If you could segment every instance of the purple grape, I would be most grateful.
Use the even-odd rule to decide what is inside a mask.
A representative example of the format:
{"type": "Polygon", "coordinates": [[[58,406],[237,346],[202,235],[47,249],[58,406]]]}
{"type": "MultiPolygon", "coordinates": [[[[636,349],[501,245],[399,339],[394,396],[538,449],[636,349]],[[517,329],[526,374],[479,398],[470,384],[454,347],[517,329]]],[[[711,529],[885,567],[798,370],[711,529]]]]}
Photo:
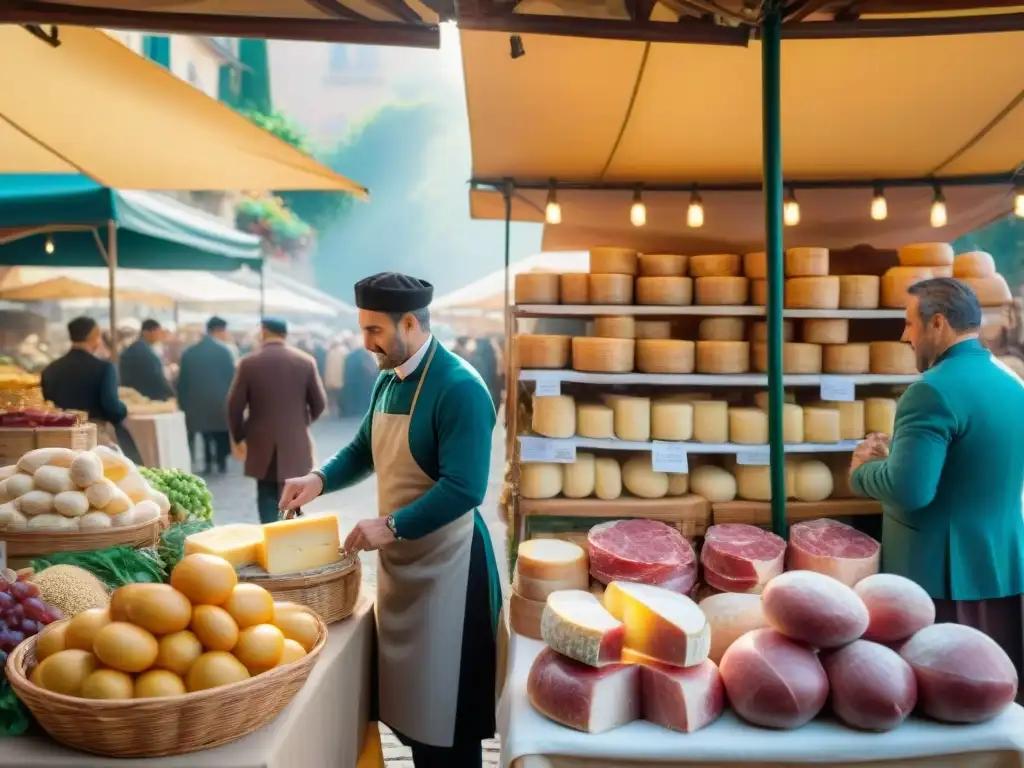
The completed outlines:
{"type": "Polygon", "coordinates": [[[25,617],[24,607],[21,603],[17,603],[7,612],[9,618],[19,621],[25,617]]]}
{"type": "Polygon", "coordinates": [[[36,621],[44,621],[48,616],[48,608],[43,601],[36,597],[29,597],[22,604],[25,614],[30,619],[36,621]]]}
{"type": "Polygon", "coordinates": [[[21,631],[28,637],[36,635],[41,630],[42,626],[40,622],[30,619],[26,619],[21,622],[21,631]]]}
{"type": "Polygon", "coordinates": [[[17,644],[14,641],[15,635],[13,630],[6,629],[4,630],[0,630],[0,651],[10,652],[13,651],[17,644]]]}
{"type": "Polygon", "coordinates": [[[64,618],[61,610],[54,606],[48,605],[48,617],[46,624],[52,623],[63,619],[64,618]]]}
{"type": "Polygon", "coordinates": [[[10,585],[9,591],[12,597],[19,602],[22,602],[32,596],[29,588],[29,584],[25,582],[20,581],[10,585]]]}
{"type": "Polygon", "coordinates": [[[28,581],[24,581],[20,583],[24,583],[28,590],[27,596],[33,598],[38,598],[40,595],[40,591],[38,587],[34,582],[28,581]]]}
{"type": "Polygon", "coordinates": [[[11,651],[18,646],[22,642],[23,642],[26,636],[22,631],[9,629],[8,633],[13,643],[10,649],[11,651]]]}
{"type": "Polygon", "coordinates": [[[0,591],[0,614],[4,613],[12,608],[15,604],[15,600],[9,593],[0,591]]]}

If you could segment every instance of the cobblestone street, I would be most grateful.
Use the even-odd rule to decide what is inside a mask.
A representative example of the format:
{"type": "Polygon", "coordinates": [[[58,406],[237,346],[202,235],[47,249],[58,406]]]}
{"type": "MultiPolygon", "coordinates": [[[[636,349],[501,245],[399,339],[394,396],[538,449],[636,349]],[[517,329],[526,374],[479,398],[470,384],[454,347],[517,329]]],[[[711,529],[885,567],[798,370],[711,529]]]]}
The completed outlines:
{"type": "MultiPolygon", "coordinates": [[[[232,462],[227,475],[206,478],[214,497],[215,522],[220,525],[229,523],[258,522],[255,500],[255,482],[243,476],[241,466],[232,462]]],[[[317,500],[306,509],[306,513],[338,515],[343,535],[359,520],[376,514],[376,478],[372,477],[357,486],[317,500]]],[[[497,515],[496,506],[503,476],[504,454],[503,431],[499,428],[494,434],[490,479],[487,498],[480,511],[488,525],[503,580],[507,577],[505,530],[497,515]]],[[[359,427],[359,421],[352,419],[332,419],[326,417],[313,426],[317,462],[321,462],[349,442],[359,427]]],[[[382,738],[385,760],[389,768],[412,768],[411,755],[386,728],[382,728],[382,738]]],[[[362,557],[364,590],[374,590],[376,583],[376,555],[364,553],[362,557]]],[[[496,741],[485,742],[484,766],[498,766],[498,746],[496,741]]]]}

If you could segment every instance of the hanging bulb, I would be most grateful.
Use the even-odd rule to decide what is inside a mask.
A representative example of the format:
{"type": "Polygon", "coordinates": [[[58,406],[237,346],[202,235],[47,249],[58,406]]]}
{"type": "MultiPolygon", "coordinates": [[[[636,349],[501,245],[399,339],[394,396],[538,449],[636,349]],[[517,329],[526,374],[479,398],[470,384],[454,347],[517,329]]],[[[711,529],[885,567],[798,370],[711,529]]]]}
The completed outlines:
{"type": "Polygon", "coordinates": [[[699,191],[693,190],[687,212],[687,225],[692,228],[698,228],[703,226],[704,222],[704,209],[699,191]]]}
{"type": "Polygon", "coordinates": [[[1024,218],[1024,185],[1016,187],[1014,210],[1016,216],[1024,218]]]}
{"type": "Polygon", "coordinates": [[[561,207],[557,200],[556,193],[553,180],[552,179],[548,194],[545,212],[545,219],[547,224],[555,225],[560,224],[562,220],[561,207]]]}
{"type": "Polygon", "coordinates": [[[630,219],[633,226],[640,227],[645,226],[647,212],[646,207],[642,200],[642,195],[640,189],[636,189],[633,200],[630,212],[630,219]]]}
{"type": "Polygon", "coordinates": [[[930,222],[932,227],[939,228],[946,226],[948,220],[946,202],[943,194],[940,188],[936,185],[933,201],[930,212],[930,222]]]}
{"type": "Polygon", "coordinates": [[[870,210],[871,218],[876,221],[881,221],[887,219],[887,202],[882,187],[877,187],[874,192],[870,210]]]}
{"type": "Polygon", "coordinates": [[[55,246],[52,238],[48,236],[45,241],[44,250],[47,255],[52,255],[55,250],[55,246]]]}
{"type": "Polygon", "coordinates": [[[790,187],[786,193],[783,208],[783,219],[786,226],[795,226],[799,224],[800,220],[800,206],[796,199],[794,190],[790,187]]]}

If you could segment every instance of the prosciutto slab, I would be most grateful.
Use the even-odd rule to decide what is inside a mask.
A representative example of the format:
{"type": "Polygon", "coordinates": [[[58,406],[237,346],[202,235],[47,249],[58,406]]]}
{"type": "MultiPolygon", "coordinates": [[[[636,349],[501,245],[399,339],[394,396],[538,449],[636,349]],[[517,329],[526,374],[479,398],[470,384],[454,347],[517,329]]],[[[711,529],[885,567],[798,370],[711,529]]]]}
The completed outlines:
{"type": "Polygon", "coordinates": [[[661,522],[642,519],[627,519],[607,522],[593,527],[588,534],[588,546],[590,558],[590,574],[604,584],[619,580],[659,586],[687,595],[694,589],[697,579],[697,556],[691,544],[675,529],[661,522]]]}

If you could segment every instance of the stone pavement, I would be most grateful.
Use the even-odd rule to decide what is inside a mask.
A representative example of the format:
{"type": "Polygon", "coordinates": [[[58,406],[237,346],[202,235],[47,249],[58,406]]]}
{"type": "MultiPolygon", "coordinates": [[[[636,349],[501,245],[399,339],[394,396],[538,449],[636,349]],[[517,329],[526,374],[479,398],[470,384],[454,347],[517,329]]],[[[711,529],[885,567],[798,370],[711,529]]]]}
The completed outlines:
{"type": "MultiPolygon", "coordinates": [[[[208,478],[207,482],[214,497],[215,522],[219,525],[231,523],[257,523],[258,519],[255,502],[255,482],[244,477],[240,465],[231,462],[227,475],[208,478]]],[[[359,520],[376,515],[376,478],[372,477],[355,487],[317,500],[305,510],[312,513],[335,513],[339,518],[343,534],[359,520]]],[[[480,510],[489,528],[503,581],[503,589],[508,590],[506,559],[505,529],[497,515],[497,502],[504,474],[504,433],[499,427],[494,434],[491,471],[487,498],[480,510]]],[[[326,417],[312,427],[317,461],[321,463],[350,441],[358,429],[359,421],[355,419],[332,419],[326,417]]],[[[384,759],[389,768],[413,768],[410,753],[387,728],[381,726],[384,759]]],[[[376,584],[376,557],[371,553],[362,553],[363,589],[373,590],[376,584]]],[[[485,742],[484,766],[499,765],[499,749],[497,740],[485,742]]]]}

